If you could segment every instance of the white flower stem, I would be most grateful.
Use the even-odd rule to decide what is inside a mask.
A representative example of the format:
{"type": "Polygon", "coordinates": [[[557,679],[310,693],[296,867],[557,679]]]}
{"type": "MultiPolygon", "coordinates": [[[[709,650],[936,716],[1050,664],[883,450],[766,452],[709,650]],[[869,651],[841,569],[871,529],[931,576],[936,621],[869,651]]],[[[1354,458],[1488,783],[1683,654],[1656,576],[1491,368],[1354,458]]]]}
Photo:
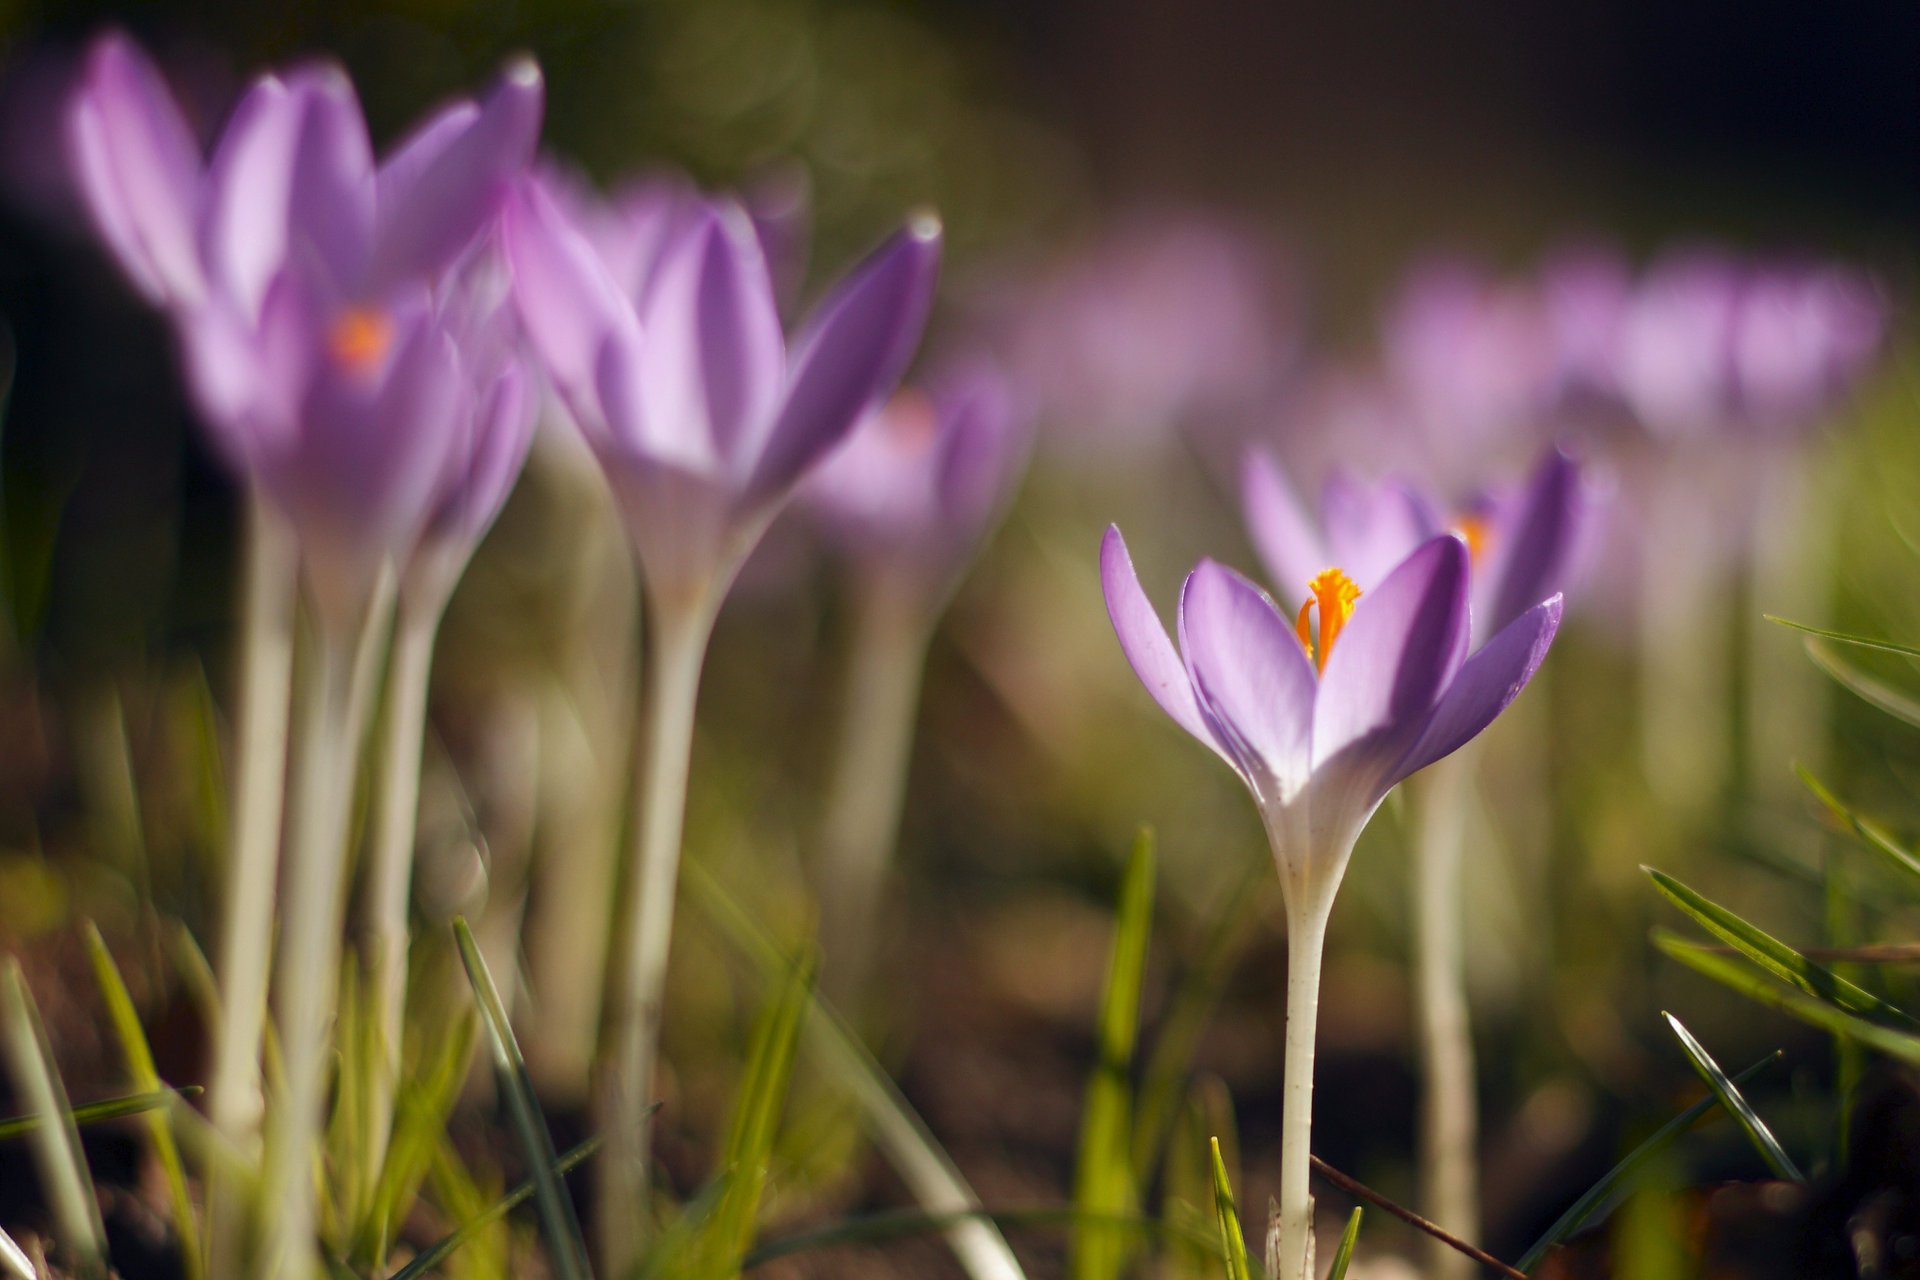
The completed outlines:
{"type": "Polygon", "coordinates": [[[821,936],[828,940],[825,975],[829,996],[852,1009],[866,989],[879,939],[875,936],[883,888],[897,839],[916,725],[929,628],[921,599],[878,581],[868,583],[858,602],[845,689],[846,701],[824,825],[820,888],[821,936]]]}
{"type": "MultiPolygon", "coordinates": [[[[1419,780],[1419,819],[1415,837],[1412,911],[1418,1040],[1422,1080],[1419,1162],[1422,1211],[1442,1227],[1468,1240],[1478,1237],[1477,1116],[1473,1049],[1464,979],[1462,854],[1475,755],[1470,747],[1430,767],[1419,780]]],[[[1464,1280],[1474,1274],[1471,1260],[1437,1240],[1430,1243],[1427,1274],[1434,1280],[1464,1280]]]]}
{"type": "Polygon", "coordinates": [[[644,739],[637,793],[636,848],[624,875],[616,922],[600,1075],[594,1090],[600,1130],[606,1141],[598,1185],[597,1228],[603,1274],[627,1275],[637,1262],[650,1213],[648,1195],[651,1128],[647,1112],[654,1096],[658,1043],[682,841],[690,755],[699,682],[714,617],[712,605],[703,600],[654,608],[650,616],[642,722],[644,739]]]}
{"type": "Polygon", "coordinates": [[[1278,1260],[1282,1269],[1276,1280],[1307,1280],[1312,1261],[1313,1201],[1310,1188],[1312,1103],[1318,1000],[1327,925],[1333,896],[1331,885],[1319,893],[1297,892],[1289,895],[1288,955],[1280,1173],[1278,1260]]]}
{"type": "Polygon", "coordinates": [[[277,1023],[286,1088],[270,1116],[262,1204],[270,1216],[266,1267],[253,1273],[307,1280],[314,1273],[315,1176],[329,1072],[328,1027],[334,1009],[344,929],[346,832],[352,807],[358,734],[354,719],[357,627],[336,624],[317,627],[313,660],[303,682],[294,767],[277,973],[277,1023]]]}
{"type": "MultiPolygon", "coordinates": [[[[248,500],[239,661],[240,671],[229,828],[229,852],[216,953],[221,1004],[208,1101],[210,1117],[220,1135],[240,1151],[254,1151],[263,1110],[259,1056],[265,1016],[280,831],[286,772],[297,555],[293,533],[256,492],[248,500]]],[[[216,1167],[209,1172],[208,1274],[232,1274],[239,1267],[246,1223],[235,1189],[216,1167]]]]}
{"type": "Polygon", "coordinates": [[[370,1180],[378,1176],[390,1135],[394,1097],[401,1068],[410,931],[408,909],[416,840],[422,754],[432,660],[442,611],[436,605],[403,603],[397,617],[387,685],[386,718],[380,743],[373,838],[364,893],[366,989],[382,1052],[379,1070],[368,1084],[364,1168],[370,1180]]]}

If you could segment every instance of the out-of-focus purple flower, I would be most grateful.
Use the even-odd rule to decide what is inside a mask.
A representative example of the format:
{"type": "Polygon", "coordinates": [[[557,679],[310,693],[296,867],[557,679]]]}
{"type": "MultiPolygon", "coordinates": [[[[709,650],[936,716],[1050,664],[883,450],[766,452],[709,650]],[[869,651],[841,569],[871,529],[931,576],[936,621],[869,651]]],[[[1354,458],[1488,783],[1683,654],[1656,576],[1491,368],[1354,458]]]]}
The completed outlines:
{"type": "Polygon", "coordinates": [[[1731,334],[1731,367],[1738,401],[1745,418],[1766,429],[1814,425],[1866,368],[1880,343],[1886,321],[1885,306],[1872,280],[1838,267],[1772,266],[1753,269],[1741,292],[1731,334]]]}
{"type": "Polygon", "coordinates": [[[1011,366],[1035,403],[1046,429],[1067,446],[1105,458],[1136,456],[1170,442],[1179,430],[1231,423],[1260,404],[1290,362],[1299,332],[1274,265],[1253,240],[1214,219],[1192,215],[1136,217],[1041,277],[1037,285],[1016,284],[1008,289],[1011,366]]]}
{"type": "Polygon", "coordinates": [[[323,607],[345,609],[366,595],[383,562],[412,551],[477,407],[494,407],[491,387],[479,394],[434,285],[495,215],[507,183],[532,157],[543,94],[538,69],[525,59],[511,65],[484,103],[458,102],[438,111],[377,166],[359,103],[344,72],[316,63],[258,79],[239,103],[206,163],[150,62],[117,32],[95,42],[70,109],[68,137],[78,187],[100,234],[137,288],[167,312],[181,341],[189,389],[222,454],[285,511],[300,538],[309,583],[323,607]]]}
{"type": "Polygon", "coordinates": [[[674,234],[637,297],[624,289],[595,245],[539,182],[527,181],[509,201],[504,224],[517,304],[530,340],[556,390],[596,450],[618,499],[656,599],[709,599],[725,585],[797,482],[898,379],[918,342],[930,302],[941,236],[936,220],[919,218],[879,247],[824,300],[790,343],[784,338],[763,250],[746,211],[729,201],[703,201],[674,234]]]}
{"type": "Polygon", "coordinates": [[[791,311],[798,300],[805,277],[811,245],[812,221],[812,185],[806,169],[796,162],[771,167],[748,182],[743,198],[755,226],[773,279],[776,297],[784,313],[791,311]]]}
{"type": "Polygon", "coordinates": [[[1627,262],[1618,252],[1603,246],[1583,244],[1566,247],[1552,254],[1540,268],[1538,290],[1553,354],[1556,398],[1564,405],[1603,401],[1617,394],[1616,360],[1622,322],[1631,293],[1632,277],[1627,262]]]}
{"type": "Polygon", "coordinates": [[[965,564],[1014,485],[1027,447],[1026,425],[1006,376],[990,363],[976,361],[951,367],[923,387],[904,388],[866,418],[811,477],[804,496],[821,527],[842,555],[906,585],[939,592],[965,564]]]}
{"type": "Polygon", "coordinates": [[[1461,747],[1489,725],[1529,681],[1547,651],[1561,617],[1559,595],[1536,602],[1475,651],[1470,644],[1468,547],[1453,534],[1428,539],[1377,581],[1358,585],[1335,569],[1316,576],[1313,597],[1295,625],[1264,592],[1241,576],[1208,559],[1192,570],[1180,595],[1175,648],[1141,588],[1118,529],[1108,529],[1100,565],[1109,615],[1130,665],[1164,711],[1236,770],[1252,792],[1261,810],[1291,910],[1337,885],[1354,841],[1374,810],[1397,782],[1461,747]]]}
{"type": "Polygon", "coordinates": [[[1298,603],[1310,597],[1315,574],[1336,565],[1360,582],[1377,581],[1422,543],[1447,531],[1461,534],[1471,552],[1473,633],[1480,641],[1501,631],[1539,601],[1568,590],[1592,541],[1601,503],[1597,490],[1568,455],[1554,448],[1539,463],[1525,486],[1511,491],[1489,491],[1451,513],[1430,495],[1403,480],[1364,484],[1335,471],[1323,485],[1318,521],[1300,502],[1277,462],[1265,450],[1250,451],[1241,472],[1242,504],[1250,535],[1283,601],[1298,603]]]}
{"type": "Polygon", "coordinates": [[[1676,439],[1711,431],[1731,423],[1735,410],[1731,347],[1742,284],[1741,268],[1734,260],[1714,250],[1698,249],[1673,253],[1647,269],[1634,290],[1622,319],[1615,380],[1627,407],[1655,438],[1676,439]]]}

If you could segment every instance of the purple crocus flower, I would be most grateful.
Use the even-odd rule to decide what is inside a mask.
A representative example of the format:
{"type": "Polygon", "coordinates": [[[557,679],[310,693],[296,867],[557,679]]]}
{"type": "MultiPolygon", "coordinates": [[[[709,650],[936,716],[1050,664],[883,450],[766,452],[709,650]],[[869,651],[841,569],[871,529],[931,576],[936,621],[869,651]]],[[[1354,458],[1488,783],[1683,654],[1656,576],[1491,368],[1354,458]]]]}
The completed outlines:
{"type": "Polygon", "coordinates": [[[1390,480],[1366,485],[1341,472],[1330,473],[1323,487],[1318,522],[1301,505],[1278,463],[1264,449],[1249,452],[1242,470],[1242,503],[1252,540],[1283,600],[1302,602],[1316,573],[1335,564],[1361,582],[1377,582],[1415,547],[1439,534],[1453,530],[1464,537],[1473,561],[1473,614],[1476,637],[1483,639],[1502,630],[1539,601],[1568,587],[1591,540],[1601,498],[1576,462],[1558,449],[1548,451],[1522,489],[1485,495],[1449,518],[1431,497],[1406,481],[1390,480]]]}
{"type": "Polygon", "coordinates": [[[985,532],[1019,474],[1027,443],[1025,424],[1007,380],[996,366],[977,360],[950,368],[923,388],[904,388],[871,414],[815,472],[804,494],[810,509],[838,551],[901,588],[937,593],[952,581],[985,532]]]}
{"type": "Polygon", "coordinates": [[[1758,427],[1776,430],[1812,427],[1865,369],[1880,343],[1886,321],[1885,307],[1873,281],[1841,268],[1792,265],[1755,268],[1746,279],[1731,328],[1731,374],[1742,415],[1758,427]]]}
{"type": "Polygon", "coordinates": [[[598,455],[613,486],[655,598],[677,601],[718,595],[795,484],[897,380],[916,345],[930,301],[940,237],[938,222],[922,217],[884,243],[825,299],[791,342],[784,338],[765,257],[749,215],[731,201],[702,201],[677,225],[637,294],[624,289],[603,255],[540,183],[528,180],[509,201],[504,228],[517,301],[530,340],[558,392],[598,455]]]}
{"type": "Polygon", "coordinates": [[[114,32],[95,42],[69,112],[69,141],[78,185],[98,231],[138,290],[168,313],[182,346],[189,390],[223,457],[285,513],[300,539],[308,581],[323,611],[339,617],[365,599],[383,562],[408,552],[430,518],[430,506],[474,412],[473,383],[433,286],[496,213],[507,181],[529,161],[540,121],[542,90],[538,69],[527,59],[512,63],[484,103],[458,102],[435,113],[377,166],[354,88],[337,66],[313,63],[258,78],[237,106],[205,163],[176,105],[138,46],[114,32]]]}

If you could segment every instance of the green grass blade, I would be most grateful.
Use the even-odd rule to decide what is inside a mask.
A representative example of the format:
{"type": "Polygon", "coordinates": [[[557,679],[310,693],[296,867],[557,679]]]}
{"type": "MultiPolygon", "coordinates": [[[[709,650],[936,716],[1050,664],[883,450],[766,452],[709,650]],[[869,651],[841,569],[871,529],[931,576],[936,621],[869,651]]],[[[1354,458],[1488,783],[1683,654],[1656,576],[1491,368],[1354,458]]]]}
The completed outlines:
{"type": "Polygon", "coordinates": [[[1845,826],[1860,838],[1868,847],[1881,854],[1897,869],[1909,876],[1920,879],[1920,858],[1899,844],[1878,825],[1863,817],[1843,802],[1803,766],[1795,764],[1795,772],[1802,782],[1827,809],[1845,826]]]}
{"type": "MultiPolygon", "coordinates": [[[[390,1276],[387,1280],[419,1280],[441,1264],[477,1233],[503,1218],[515,1208],[534,1196],[537,1187],[532,1179],[518,1185],[481,1213],[463,1222],[461,1226],[423,1251],[390,1276]]],[[[556,1158],[551,1167],[563,1176],[586,1161],[601,1145],[602,1139],[597,1135],[587,1139],[556,1158]]]]}
{"type": "Polygon", "coordinates": [[[1023,1227],[1064,1226],[1074,1230],[1091,1224],[1143,1238],[1173,1238],[1188,1246],[1204,1250],[1208,1257],[1219,1261],[1219,1242],[1216,1233],[1197,1231],[1140,1214],[1101,1215],[1093,1220],[1070,1206],[1039,1206],[1028,1208],[981,1209],[954,1213],[931,1214],[918,1210],[893,1210],[863,1215],[762,1243],[745,1256],[742,1268],[751,1269],[783,1257],[841,1245],[870,1245],[947,1230],[967,1220],[986,1220],[1000,1226],[1023,1227]]]}
{"type": "Polygon", "coordinates": [[[1331,1264],[1327,1280],[1344,1280],[1353,1255],[1364,1214],[1362,1206],[1355,1205],[1343,1232],[1331,1264]]]}
{"type": "MultiPolygon", "coordinates": [[[[151,1050],[127,987],[97,927],[88,920],[84,934],[92,966],[134,1087],[149,1094],[162,1094],[166,1087],[158,1074],[151,1050]]],[[[158,1108],[146,1114],[145,1124],[168,1189],[169,1203],[187,1277],[194,1280],[202,1274],[203,1264],[197,1224],[184,1166],[167,1114],[158,1108]]]]}
{"type": "Polygon", "coordinates": [[[354,1256],[366,1269],[384,1262],[396,1233],[432,1164],[433,1156],[466,1078],[479,1032],[479,1020],[470,1013],[460,1017],[447,1032],[433,1037],[438,1048],[423,1070],[404,1079],[396,1098],[393,1132],[364,1221],[359,1225],[354,1256]]]}
{"type": "Polygon", "coordinates": [[[1822,1030],[1854,1039],[1867,1047],[1912,1064],[1920,1066],[1920,1038],[1853,1015],[1826,1002],[1781,987],[1729,957],[1663,931],[1656,931],[1653,940],[1660,950],[1698,972],[1762,1004],[1804,1021],[1822,1030]]]}
{"type": "Polygon", "coordinates": [[[1708,1052],[1674,1015],[1663,1011],[1663,1016],[1697,1072],[1723,1106],[1737,1121],[1772,1172],[1779,1178],[1803,1183],[1807,1180],[1744,1096],[1708,1052]]]}
{"type": "Polygon", "coordinates": [[[1857,635],[1803,624],[1773,615],[1763,615],[1767,620],[1813,636],[1847,645],[1894,653],[1909,657],[1920,658],[1920,647],[1882,639],[1857,635]]]}
{"type": "Polygon", "coordinates": [[[1809,639],[1804,648],[1816,666],[1845,689],[1885,713],[1913,727],[1920,727],[1920,701],[1844,659],[1828,644],[1816,639],[1809,639]]]}
{"type": "MultiPolygon", "coordinates": [[[[71,1115],[77,1126],[120,1119],[170,1107],[175,1097],[195,1096],[199,1091],[197,1086],[176,1091],[168,1090],[117,1097],[81,1105],[72,1109],[71,1115]]],[[[41,1126],[42,1116],[38,1113],[0,1119],[0,1140],[7,1140],[29,1135],[41,1126]]]]}
{"type": "MultiPolygon", "coordinates": [[[[1682,1111],[1636,1147],[1568,1208],[1529,1249],[1515,1265],[1517,1270],[1531,1274],[1551,1249],[1581,1229],[1594,1214],[1630,1184],[1637,1173],[1660,1156],[1685,1132],[1704,1117],[1720,1108],[1720,1099],[1710,1094],[1682,1111]]],[[[1781,1058],[1782,1054],[1777,1051],[1730,1078],[1735,1085],[1745,1084],[1781,1058]]]]}
{"type": "Polygon", "coordinates": [[[36,1160],[60,1236],[62,1251],[70,1254],[82,1275],[104,1276],[108,1269],[104,1226],[66,1091],[52,1060],[46,1034],[17,959],[8,956],[0,983],[0,1035],[16,1090],[37,1115],[59,1118],[59,1122],[37,1125],[31,1132],[36,1160]]]}
{"type": "Polygon", "coordinates": [[[1232,1190],[1217,1138],[1210,1143],[1212,1168],[1214,1177],[1214,1204],[1228,1280],[1253,1280],[1243,1229],[1236,1208],[1232,1190]]]}
{"type": "Polygon", "coordinates": [[[455,918],[453,927],[460,955],[473,989],[495,1062],[501,1093],[529,1164],[536,1205],[547,1239],[558,1280],[585,1280],[591,1273],[579,1224],[555,1165],[557,1158],[524,1061],[496,987],[465,918],[455,918]]]}
{"type": "MultiPolygon", "coordinates": [[[[853,1096],[875,1141],[922,1208],[932,1214],[978,1210],[979,1198],[912,1106],[842,1018],[815,993],[804,1031],[810,1051],[818,1056],[833,1079],[853,1096]]],[[[709,921],[772,982],[791,964],[780,948],[704,866],[697,862],[682,867],[681,888],[709,921]]],[[[948,1234],[949,1247],[971,1280],[1025,1280],[1024,1272],[1002,1234],[989,1222],[974,1219],[956,1227],[948,1234]]]]}
{"type": "Polygon", "coordinates": [[[13,1280],[37,1280],[37,1274],[32,1261],[9,1234],[0,1229],[0,1271],[13,1280]]]}
{"type": "Polygon", "coordinates": [[[1920,1021],[1844,978],[1732,912],[1702,896],[1674,878],[1651,868],[1643,868],[1661,893],[1704,928],[1773,976],[1844,1012],[1885,1024],[1920,1029],[1920,1021]]]}
{"type": "MultiPolygon", "coordinates": [[[[1090,1219],[1127,1214],[1136,1208],[1139,1198],[1132,1174],[1132,1100],[1131,1071],[1137,1039],[1142,986],[1151,931],[1155,867],[1152,832],[1144,830],[1138,836],[1124,872],[1112,948],[1098,1020],[1096,1061],[1086,1088],[1072,1196],[1073,1208],[1090,1219]]],[[[1125,1235],[1089,1226],[1075,1234],[1069,1256],[1069,1275],[1075,1280],[1116,1280],[1126,1265],[1129,1241],[1125,1235]]]]}

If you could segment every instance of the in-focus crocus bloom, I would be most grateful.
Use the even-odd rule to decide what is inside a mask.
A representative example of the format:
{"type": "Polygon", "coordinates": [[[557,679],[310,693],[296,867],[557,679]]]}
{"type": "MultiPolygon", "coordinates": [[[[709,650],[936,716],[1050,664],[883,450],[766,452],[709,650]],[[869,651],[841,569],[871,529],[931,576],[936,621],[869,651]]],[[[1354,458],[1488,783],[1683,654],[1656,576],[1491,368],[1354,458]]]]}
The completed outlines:
{"type": "Polygon", "coordinates": [[[1119,532],[1110,528],[1102,547],[1101,572],[1109,614],[1129,663],[1163,710],[1238,772],[1257,802],[1281,880],[1289,927],[1288,1007],[1282,1135],[1279,1258],[1283,1280],[1302,1280],[1310,1260],[1311,1200],[1308,1190],[1314,1026],[1327,918],[1354,844],[1376,808],[1398,782],[1466,744],[1512,702],[1540,664],[1561,619],[1560,596],[1538,602],[1470,654],[1469,553],[1465,540],[1450,534],[1427,540],[1377,581],[1356,582],[1336,567],[1315,574],[1307,603],[1291,618],[1249,580],[1206,560],[1188,576],[1179,600],[1176,649],[1142,590],[1119,532]]]}

